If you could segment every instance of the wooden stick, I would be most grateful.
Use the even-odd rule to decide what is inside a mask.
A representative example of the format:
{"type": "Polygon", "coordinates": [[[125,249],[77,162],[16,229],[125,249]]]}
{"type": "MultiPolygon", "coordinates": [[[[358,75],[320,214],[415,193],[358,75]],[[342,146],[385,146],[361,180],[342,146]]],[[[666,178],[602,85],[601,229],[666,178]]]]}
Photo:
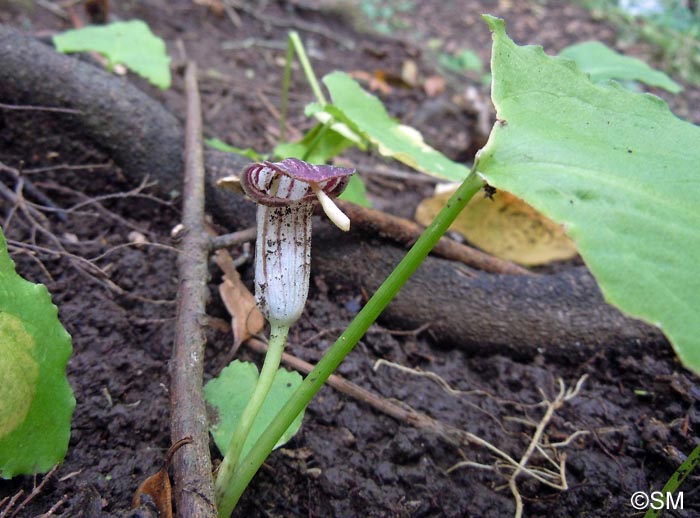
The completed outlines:
{"type": "Polygon", "coordinates": [[[176,502],[179,516],[190,518],[217,518],[208,435],[208,423],[202,390],[205,335],[203,326],[207,293],[207,271],[209,240],[204,221],[204,176],[201,107],[194,63],[188,63],[186,74],[187,120],[185,134],[185,174],[183,194],[183,220],[184,232],[178,259],[179,283],[174,347],[172,361],[170,396],[171,418],[171,436],[173,444],[187,436],[192,437],[192,442],[179,450],[173,457],[176,502]]]}
{"type": "MultiPolygon", "coordinates": [[[[471,441],[471,435],[422,413],[407,407],[401,406],[371,392],[335,374],[331,374],[327,380],[327,384],[337,390],[366,404],[383,413],[417,428],[426,430],[436,435],[449,444],[456,446],[464,446],[471,441]]],[[[313,365],[290,354],[283,352],[282,359],[283,363],[304,374],[311,373],[313,365]]],[[[244,343],[254,351],[265,354],[267,350],[267,344],[259,339],[252,338],[244,343]]]]}
{"type": "MultiPolygon", "coordinates": [[[[424,229],[414,222],[376,210],[363,207],[348,202],[338,201],[337,203],[350,218],[353,225],[360,228],[365,232],[370,232],[384,238],[392,240],[406,246],[411,246],[420,236],[424,229]]],[[[432,253],[445,258],[457,261],[487,272],[517,275],[533,275],[530,271],[511,262],[492,256],[474,248],[462,244],[448,238],[444,237],[439,240],[432,253]]]]}

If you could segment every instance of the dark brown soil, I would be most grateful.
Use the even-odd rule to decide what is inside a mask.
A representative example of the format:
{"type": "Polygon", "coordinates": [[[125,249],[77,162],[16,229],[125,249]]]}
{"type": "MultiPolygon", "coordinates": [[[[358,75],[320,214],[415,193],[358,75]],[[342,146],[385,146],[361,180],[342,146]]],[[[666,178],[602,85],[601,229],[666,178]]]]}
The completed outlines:
{"type": "MultiPolygon", "coordinates": [[[[628,501],[633,492],[660,489],[688,452],[699,442],[700,388],[697,377],[684,370],[664,345],[655,356],[602,351],[581,364],[540,357],[526,364],[505,356],[473,356],[442,348],[427,335],[391,332],[391,321],[374,326],[338,370],[344,377],[388,399],[398,400],[447,424],[477,435],[519,460],[544,409],[538,402],[556,397],[559,377],[570,387],[588,375],[578,395],[558,409],[545,434],[553,444],[581,431],[565,448],[568,491],[554,490],[524,475],[518,478],[527,516],[568,517],[639,516],[628,501]],[[433,380],[385,367],[374,372],[373,363],[380,358],[437,374],[461,394],[448,392],[433,380]]],[[[133,492],[146,476],[158,470],[169,444],[168,403],[168,363],[172,348],[177,272],[169,232],[179,221],[178,204],[131,195],[102,201],[112,216],[89,205],[62,220],[50,214],[49,227],[71,254],[94,260],[124,292],[119,293],[78,268],[75,259],[12,245],[11,252],[23,277],[47,284],[75,346],[67,372],[77,400],[68,455],[56,474],[18,516],[37,517],[56,505],[53,516],[84,517],[144,516],[129,510],[133,492]],[[158,246],[121,246],[135,229],[158,246]]],[[[199,62],[207,133],[239,146],[266,150],[276,143],[276,120],[266,105],[278,106],[287,29],[300,29],[318,76],[334,69],[375,71],[398,75],[406,59],[416,60],[423,75],[436,74],[433,58],[425,45],[429,38],[441,37],[448,48],[471,47],[487,62],[490,38],[478,15],[488,11],[505,17],[511,34],[518,43],[539,43],[552,53],[573,42],[593,38],[615,44],[615,31],[565,2],[478,2],[415,2],[413,9],[395,14],[396,29],[390,37],[380,37],[354,4],[305,0],[249,3],[261,16],[239,11],[240,27],[195,1],[114,2],[114,14],[123,19],[142,18],[167,41],[177,69],[186,56],[199,62]],[[242,44],[239,50],[224,50],[228,41],[242,44]],[[311,23],[323,32],[304,30],[311,23]]],[[[269,458],[245,494],[234,516],[336,516],[340,517],[513,516],[515,504],[506,482],[508,470],[499,463],[499,472],[467,466],[447,474],[447,469],[464,459],[495,466],[496,458],[481,446],[459,451],[431,434],[395,420],[327,387],[308,407],[301,433],[269,458]]],[[[60,207],[67,208],[80,201],[77,193],[99,196],[133,190],[105,155],[80,141],[75,131],[27,114],[0,110],[0,162],[15,167],[23,160],[25,169],[62,165],[67,166],[28,177],[60,207]],[[18,140],[16,127],[32,123],[33,140],[18,140]]],[[[467,159],[475,131],[474,117],[452,102],[464,87],[463,80],[448,75],[447,91],[436,100],[418,89],[396,87],[382,98],[393,115],[421,129],[432,144],[455,157],[467,159]]],[[[361,286],[334,286],[315,275],[305,315],[292,330],[287,351],[313,364],[359,309],[366,296],[361,286]]],[[[69,27],[43,7],[12,3],[0,12],[0,21],[42,35],[69,27]]],[[[368,176],[369,190],[379,207],[405,215],[418,198],[397,181],[368,176]]],[[[215,325],[209,333],[206,377],[214,376],[222,367],[231,343],[231,335],[215,325]]],[[[311,95],[298,70],[293,85],[291,125],[302,131],[311,125],[301,114],[311,95]]],[[[133,79],[181,118],[184,112],[183,80],[176,74],[173,87],[162,94],[137,78],[133,79]]],[[[12,241],[31,244],[31,234],[19,212],[9,218],[10,204],[3,199],[1,224],[12,241]]],[[[698,90],[693,88],[670,100],[677,114],[698,122],[698,90]]],[[[668,516],[700,516],[697,475],[684,484],[684,509],[668,516]]],[[[32,476],[0,482],[0,499],[33,489],[32,476]]],[[[220,276],[212,266],[210,316],[227,318],[216,287],[220,276]]],[[[49,249],[56,246],[40,234],[35,243],[49,249]]],[[[240,356],[257,362],[260,358],[243,348],[240,356]]],[[[250,263],[241,268],[245,279],[251,280],[250,263]]],[[[639,46],[632,50],[647,58],[649,50],[639,46]]],[[[358,155],[369,166],[380,159],[358,155]]],[[[547,467],[541,455],[534,456],[535,465],[547,467]]],[[[145,192],[165,197],[152,188],[145,192]]]]}

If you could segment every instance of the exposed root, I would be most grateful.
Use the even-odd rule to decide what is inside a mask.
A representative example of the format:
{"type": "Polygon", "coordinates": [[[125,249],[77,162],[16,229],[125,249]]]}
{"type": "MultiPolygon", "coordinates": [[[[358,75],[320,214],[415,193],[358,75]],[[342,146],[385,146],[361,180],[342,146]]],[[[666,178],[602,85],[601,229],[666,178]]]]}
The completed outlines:
{"type": "Polygon", "coordinates": [[[522,497],[517,485],[517,479],[522,474],[530,477],[551,488],[562,491],[568,489],[566,477],[566,454],[558,450],[572,442],[574,438],[587,433],[583,431],[576,431],[564,441],[557,443],[549,443],[545,435],[545,430],[558,409],[579,394],[588,375],[583,375],[573,387],[567,388],[563,380],[558,378],[559,391],[553,400],[548,399],[544,392],[540,390],[543,398],[541,405],[545,407],[545,413],[536,426],[528,446],[518,462],[510,456],[486,441],[479,440],[479,444],[485,447],[501,459],[492,465],[464,461],[456,464],[447,470],[448,473],[463,467],[472,467],[491,470],[502,476],[506,473],[510,473],[507,477],[507,485],[513,495],[516,505],[515,518],[522,518],[523,510],[522,497]],[[533,456],[537,451],[550,467],[541,467],[529,465],[533,456]]]}
{"type": "Polygon", "coordinates": [[[477,390],[463,391],[452,388],[445,380],[436,373],[419,369],[415,369],[383,359],[379,359],[374,363],[373,370],[376,372],[381,366],[385,366],[407,373],[417,376],[427,378],[433,381],[437,384],[447,393],[455,397],[464,395],[485,394],[483,391],[477,390]]]}
{"type": "MultiPolygon", "coordinates": [[[[545,431],[558,409],[579,394],[587,377],[583,375],[573,387],[567,388],[562,378],[556,379],[560,390],[551,401],[540,388],[542,400],[533,407],[545,407],[544,413],[538,423],[528,418],[514,417],[506,417],[504,421],[515,422],[534,429],[527,448],[518,461],[491,443],[469,432],[461,431],[460,435],[467,442],[485,448],[498,459],[494,463],[488,464],[467,460],[457,463],[448,469],[447,473],[466,467],[492,471],[505,478],[507,483],[501,487],[508,487],[513,495],[516,506],[515,518],[521,518],[523,511],[523,501],[517,485],[517,479],[522,475],[530,477],[551,488],[561,491],[568,489],[566,478],[566,453],[559,451],[568,446],[576,439],[590,434],[589,431],[579,430],[574,432],[563,441],[552,443],[546,438],[545,431]],[[545,466],[533,466],[531,460],[536,453],[544,460],[545,466]]],[[[489,395],[483,391],[463,391],[455,389],[436,373],[411,368],[381,359],[372,367],[375,371],[383,365],[413,375],[427,378],[434,382],[447,393],[455,397],[478,394],[489,395]]],[[[500,403],[513,404],[517,402],[500,400],[500,403]]],[[[497,420],[503,429],[502,423],[492,414],[487,415],[497,420]]],[[[472,407],[482,410],[479,406],[469,403],[472,407]]],[[[527,405],[517,403],[521,408],[527,405]]]]}

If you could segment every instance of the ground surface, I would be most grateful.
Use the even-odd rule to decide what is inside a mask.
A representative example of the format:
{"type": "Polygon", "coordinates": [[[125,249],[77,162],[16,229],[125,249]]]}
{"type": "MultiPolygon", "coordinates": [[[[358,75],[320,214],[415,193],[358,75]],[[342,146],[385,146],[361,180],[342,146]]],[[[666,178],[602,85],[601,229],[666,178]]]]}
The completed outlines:
{"type": "MultiPolygon", "coordinates": [[[[443,422],[477,435],[519,460],[544,409],[538,402],[556,397],[559,376],[571,387],[585,374],[589,376],[576,397],[559,408],[546,431],[546,441],[559,442],[580,431],[565,448],[568,491],[557,491],[521,474],[518,480],[527,516],[637,516],[628,499],[633,492],[661,487],[686,453],[698,443],[700,390],[697,379],[680,367],[667,347],[654,356],[596,354],[583,364],[556,363],[543,357],[525,364],[503,356],[470,357],[432,342],[425,334],[396,334],[388,321],[373,328],[339,370],[344,377],[387,398],[396,399],[443,422]],[[431,379],[387,368],[371,370],[378,357],[435,373],[461,393],[449,392],[431,379]]],[[[134,491],[145,476],[157,470],[169,445],[167,367],[172,347],[176,266],[168,235],[179,219],[178,207],[140,195],[104,199],[102,211],[89,204],[63,221],[49,215],[49,225],[69,253],[95,260],[122,292],[76,268],[76,260],[25,247],[32,239],[19,211],[10,219],[10,205],[3,200],[2,221],[21,275],[48,286],[75,344],[67,372],[77,400],[69,452],[63,465],[19,516],[36,516],[47,512],[68,517],[127,516],[134,491]],[[129,241],[134,229],[159,246],[113,248],[129,241]]],[[[329,2],[264,2],[256,16],[239,9],[240,26],[193,1],[120,2],[113,13],[123,19],[142,18],[166,41],[177,67],[186,58],[197,60],[201,71],[206,132],[240,147],[268,150],[277,140],[273,106],[278,106],[286,29],[299,29],[319,76],[334,69],[366,71],[398,76],[405,61],[413,59],[423,77],[437,73],[425,42],[440,37],[446,49],[472,48],[488,60],[489,34],[477,15],[486,11],[506,17],[512,37],[519,43],[539,43],[552,53],[573,42],[593,38],[615,44],[615,29],[590,19],[585,11],[562,2],[416,2],[413,8],[395,13],[392,36],[383,38],[371,33],[378,20],[361,19],[348,2],[340,12],[329,2]]],[[[447,474],[447,469],[466,458],[490,466],[496,461],[484,447],[457,449],[431,434],[401,423],[327,387],[310,406],[301,433],[268,459],[242,500],[235,516],[403,516],[512,516],[516,505],[505,483],[509,471],[500,465],[502,477],[492,470],[464,467],[447,474]]],[[[37,124],[32,142],[17,140],[8,114],[0,111],[0,162],[16,167],[22,159],[27,170],[66,164],[51,171],[37,170],[30,178],[61,207],[69,207],[82,200],[79,195],[100,196],[132,190],[106,156],[74,140],[70,129],[37,124]]],[[[419,88],[396,87],[382,96],[392,114],[419,128],[431,143],[454,157],[467,160],[477,131],[474,115],[454,102],[464,91],[464,80],[448,76],[446,93],[430,98],[419,88]]],[[[364,301],[361,286],[329,286],[318,275],[313,279],[307,311],[291,333],[288,351],[313,363],[364,301]]],[[[37,6],[32,11],[15,4],[0,13],[0,21],[43,35],[68,27],[68,22],[37,6]]],[[[369,176],[369,188],[377,205],[408,216],[416,198],[396,180],[369,176]]],[[[222,366],[232,338],[223,325],[210,332],[206,376],[214,376],[222,366]]],[[[300,114],[311,96],[299,73],[295,74],[290,125],[301,131],[310,125],[300,114]]],[[[182,118],[184,102],[181,77],[176,76],[173,88],[163,94],[142,85],[182,118]]],[[[672,101],[675,112],[698,122],[700,112],[690,110],[699,93],[694,88],[672,101]]],[[[697,479],[685,485],[685,509],[671,516],[700,516],[697,479]]],[[[33,489],[31,477],[0,482],[0,498],[33,489]]],[[[215,285],[220,276],[212,267],[210,315],[226,318],[215,285]]],[[[56,244],[39,234],[35,243],[48,249],[56,244]]],[[[648,59],[650,50],[638,45],[631,50],[648,59]]],[[[243,358],[260,360],[243,347],[243,358]]],[[[356,160],[371,164],[374,158],[360,155],[356,160]]],[[[534,457],[535,465],[547,467],[541,456],[534,457]]],[[[249,262],[242,270],[247,279],[251,274],[249,262]]]]}

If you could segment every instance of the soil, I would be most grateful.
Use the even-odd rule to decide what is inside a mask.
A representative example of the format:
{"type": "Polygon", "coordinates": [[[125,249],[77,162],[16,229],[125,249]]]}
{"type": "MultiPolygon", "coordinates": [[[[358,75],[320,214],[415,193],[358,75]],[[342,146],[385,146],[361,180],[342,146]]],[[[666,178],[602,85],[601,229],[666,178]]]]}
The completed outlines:
{"type": "MultiPolygon", "coordinates": [[[[170,443],[168,416],[168,364],[172,349],[177,271],[169,232],[179,221],[178,204],[152,186],[139,194],[119,196],[133,188],[104,154],[80,140],[76,131],[32,114],[0,111],[0,162],[16,168],[22,160],[29,179],[63,209],[78,203],[81,195],[108,197],[64,216],[47,212],[48,226],[69,253],[93,260],[119,289],[80,268],[75,259],[46,251],[56,244],[43,234],[33,237],[26,218],[2,200],[2,222],[18,270],[26,279],[47,284],[75,346],[67,372],[77,400],[69,451],[64,463],[17,516],[114,517],[147,515],[145,510],[130,510],[133,493],[144,478],[159,469],[170,443]],[[118,246],[134,240],[134,230],[161,246],[118,246]],[[33,139],[18,140],[16,127],[32,124],[33,139]],[[32,241],[45,249],[30,249],[32,241]]],[[[541,401],[555,399],[561,378],[568,388],[587,376],[577,394],[558,408],[545,432],[545,442],[571,441],[561,449],[569,489],[553,489],[522,473],[517,480],[527,516],[588,517],[641,515],[629,503],[633,492],[660,489],[684,458],[699,442],[700,388],[697,377],[682,368],[666,344],[653,355],[602,350],[582,363],[540,356],[528,362],[500,355],[470,355],[443,347],[426,333],[395,332],[388,320],[374,326],[338,370],[345,378],[390,400],[397,400],[438,420],[481,437],[517,460],[522,456],[545,409],[541,401]],[[386,367],[372,370],[379,358],[439,375],[453,390],[448,390],[434,379],[386,367]]],[[[122,19],[141,18],[166,41],[176,70],[173,87],[161,93],[136,77],[131,78],[181,118],[184,113],[183,81],[177,72],[187,56],[200,66],[206,132],[242,148],[270,149],[278,137],[273,106],[278,106],[287,29],[299,29],[319,77],[333,69],[376,71],[395,79],[408,59],[416,63],[422,77],[441,73],[447,80],[445,93],[430,97],[422,89],[394,83],[391,93],[379,93],[392,115],[420,129],[430,143],[457,159],[468,160],[480,137],[473,113],[459,105],[465,79],[437,70],[427,40],[441,37],[447,50],[472,48],[487,62],[491,37],[478,15],[486,11],[505,17],[511,36],[519,43],[538,43],[553,53],[571,43],[593,38],[616,45],[615,29],[567,2],[411,2],[412,10],[398,10],[400,2],[384,2],[396,8],[391,35],[377,34],[377,19],[363,18],[356,4],[305,0],[249,3],[249,9],[237,9],[240,27],[204,1],[114,2],[112,14],[122,19]]],[[[341,516],[346,517],[513,516],[516,504],[507,484],[509,469],[484,447],[455,448],[431,433],[396,420],[326,386],[308,408],[302,429],[286,446],[271,455],[246,492],[234,516],[341,516]],[[464,459],[479,463],[452,470],[447,469],[464,459]]],[[[334,286],[316,274],[303,318],[292,329],[287,352],[314,363],[366,299],[361,286],[334,286]]],[[[232,342],[217,287],[220,275],[212,265],[208,313],[215,319],[208,336],[206,378],[212,378],[223,366],[232,342]]],[[[0,21],[44,37],[71,25],[42,6],[0,2],[0,21]]],[[[407,216],[421,194],[397,180],[368,175],[368,189],[376,207],[407,216]]],[[[313,98],[298,69],[293,80],[290,126],[301,132],[310,126],[302,107],[313,98]]],[[[667,98],[678,115],[698,123],[700,90],[689,85],[682,95],[667,98]]],[[[667,516],[700,516],[697,474],[684,484],[684,511],[668,511],[667,516]]],[[[0,481],[0,517],[3,497],[30,492],[41,476],[0,481]]],[[[636,44],[626,49],[652,62],[653,50],[636,44]]],[[[370,167],[383,163],[377,157],[357,154],[351,158],[370,167]]],[[[250,261],[240,267],[245,280],[252,281],[250,261]]],[[[261,358],[242,347],[240,357],[259,362],[261,358]]],[[[551,468],[538,453],[532,464],[551,468]]]]}

